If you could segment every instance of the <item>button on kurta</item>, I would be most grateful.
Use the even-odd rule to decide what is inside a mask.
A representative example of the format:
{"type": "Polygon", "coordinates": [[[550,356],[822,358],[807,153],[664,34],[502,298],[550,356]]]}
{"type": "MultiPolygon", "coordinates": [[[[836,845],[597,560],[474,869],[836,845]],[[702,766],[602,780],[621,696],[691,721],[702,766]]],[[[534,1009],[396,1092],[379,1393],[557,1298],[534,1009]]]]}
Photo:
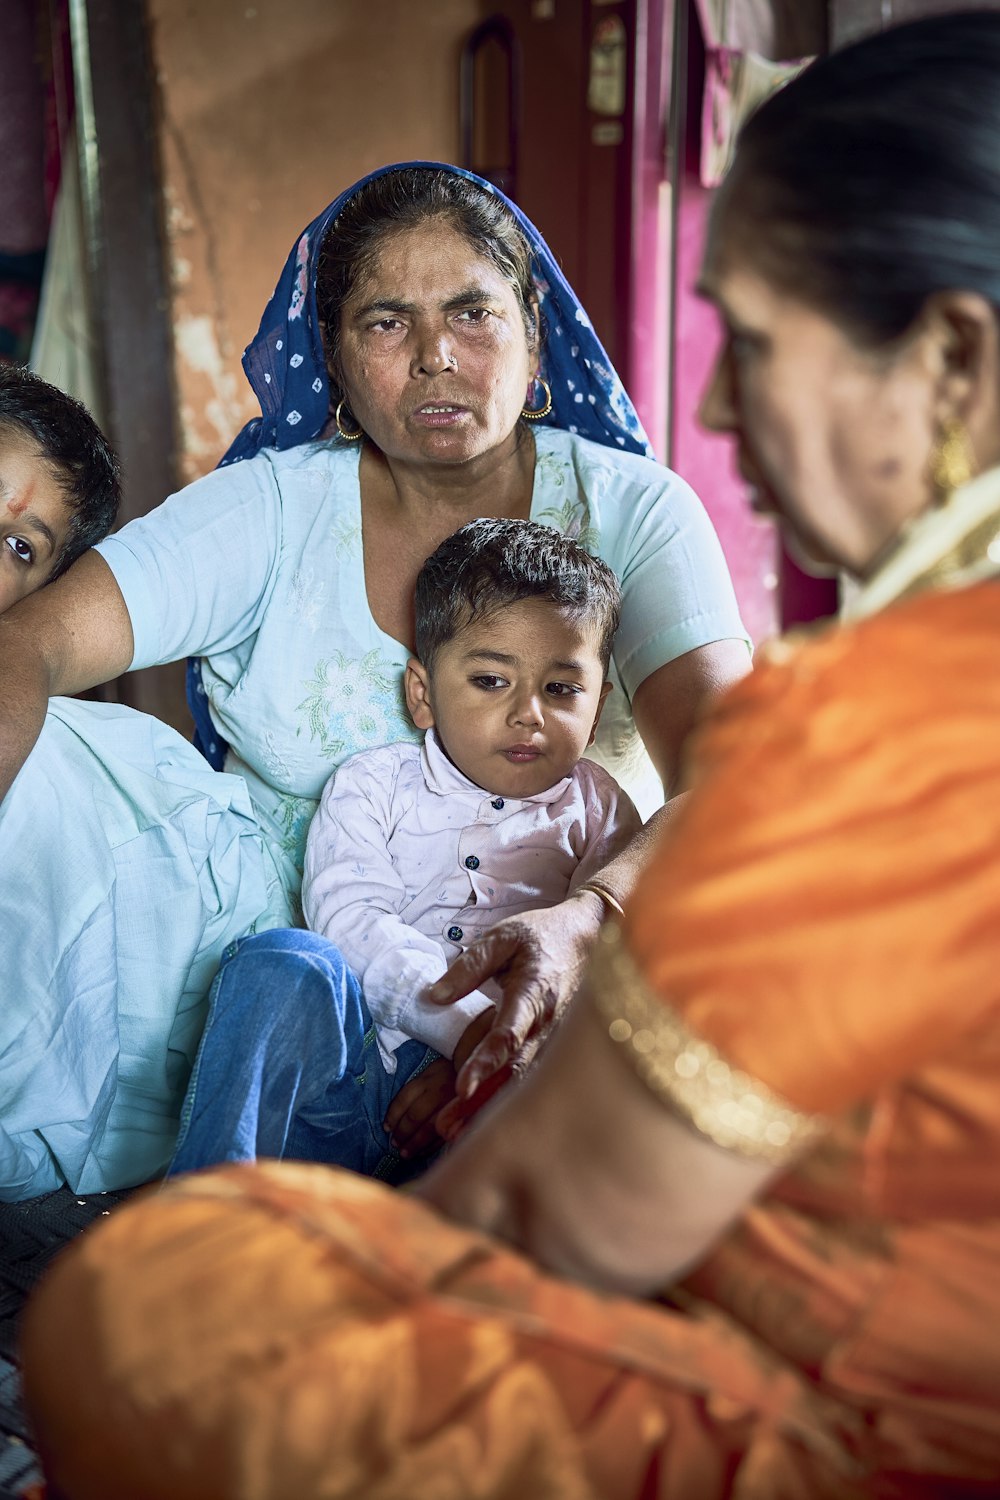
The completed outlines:
{"type": "Polygon", "coordinates": [[[447,935],[448,939],[456,943],[462,940],[463,934],[463,929],[456,925],[452,925],[447,931],[447,935]]]}
{"type": "Polygon", "coordinates": [[[499,810],[503,808],[505,804],[503,797],[497,797],[492,800],[491,804],[494,809],[499,810]]]}
{"type": "Polygon", "coordinates": [[[470,855],[465,858],[464,865],[471,870],[475,870],[479,868],[480,862],[479,858],[474,855],[470,855]]]}

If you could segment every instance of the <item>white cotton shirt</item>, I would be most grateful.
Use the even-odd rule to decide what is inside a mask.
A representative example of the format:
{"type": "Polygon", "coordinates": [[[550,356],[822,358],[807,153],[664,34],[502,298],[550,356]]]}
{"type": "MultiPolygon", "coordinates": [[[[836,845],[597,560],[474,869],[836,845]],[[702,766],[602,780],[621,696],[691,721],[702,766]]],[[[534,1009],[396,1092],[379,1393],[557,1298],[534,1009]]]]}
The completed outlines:
{"type": "Polygon", "coordinates": [[[603,768],[585,759],[552,788],[526,799],[495,797],[468,779],[449,761],[432,729],[422,745],[400,742],[346,759],[326,785],[307,837],[302,905],[308,926],[334,943],[360,981],[367,1006],[377,1025],[379,1050],[388,1071],[395,1072],[395,1051],[408,1039],[418,1039],[449,1058],[469,1023],[495,1002],[483,989],[443,1007],[421,997],[461,952],[503,918],[558,903],[617,854],[642,824],[631,800],[603,768]]]}

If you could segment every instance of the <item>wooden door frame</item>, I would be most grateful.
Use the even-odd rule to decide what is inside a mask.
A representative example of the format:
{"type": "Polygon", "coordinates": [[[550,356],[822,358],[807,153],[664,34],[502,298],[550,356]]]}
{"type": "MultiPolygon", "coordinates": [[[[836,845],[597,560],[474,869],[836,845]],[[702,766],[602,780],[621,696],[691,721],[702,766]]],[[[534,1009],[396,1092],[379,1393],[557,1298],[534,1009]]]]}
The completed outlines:
{"type": "MultiPolygon", "coordinates": [[[[119,454],[123,471],[122,523],[147,513],[178,487],[177,436],[171,308],[157,114],[158,99],[145,0],[70,0],[70,23],[85,226],[101,383],[109,435],[119,454]]],[[[182,667],[175,665],[120,677],[104,695],[153,713],[186,730],[182,667]]]]}

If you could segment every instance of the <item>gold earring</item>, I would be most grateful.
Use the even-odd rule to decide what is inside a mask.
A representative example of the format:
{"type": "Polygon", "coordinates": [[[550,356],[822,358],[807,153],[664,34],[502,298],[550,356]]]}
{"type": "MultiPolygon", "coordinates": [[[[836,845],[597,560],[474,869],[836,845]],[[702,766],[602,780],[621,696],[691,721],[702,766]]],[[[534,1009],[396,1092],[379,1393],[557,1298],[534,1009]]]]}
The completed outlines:
{"type": "Polygon", "coordinates": [[[956,490],[969,482],[974,472],[974,458],[965,425],[957,418],[949,418],[943,422],[941,432],[935,443],[930,459],[930,476],[939,503],[944,505],[956,490]]]}
{"type": "Polygon", "coordinates": [[[551,389],[547,382],[540,376],[536,376],[532,384],[541,386],[545,398],[542,406],[536,409],[523,408],[521,413],[522,417],[528,420],[538,420],[546,416],[551,412],[553,403],[551,389]]]}
{"type": "Polygon", "coordinates": [[[352,442],[357,441],[363,437],[363,430],[359,423],[355,432],[348,431],[342,426],[341,415],[346,403],[342,398],[335,411],[335,423],[339,434],[345,441],[352,442]]]}

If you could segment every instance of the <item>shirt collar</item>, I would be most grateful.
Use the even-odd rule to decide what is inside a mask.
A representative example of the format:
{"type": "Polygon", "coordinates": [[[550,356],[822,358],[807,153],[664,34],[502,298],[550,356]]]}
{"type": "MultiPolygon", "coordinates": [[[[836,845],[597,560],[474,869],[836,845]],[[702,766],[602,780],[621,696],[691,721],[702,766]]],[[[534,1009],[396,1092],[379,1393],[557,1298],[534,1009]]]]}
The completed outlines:
{"type": "MultiPolygon", "coordinates": [[[[428,790],[442,796],[461,794],[479,801],[493,798],[495,794],[473,782],[458,769],[446,754],[434,729],[430,729],[425,734],[421,757],[422,770],[428,790]]],[[[503,802],[508,805],[542,805],[554,802],[563,796],[571,781],[570,776],[561,779],[552,787],[526,798],[514,798],[504,795],[503,802]]]]}

